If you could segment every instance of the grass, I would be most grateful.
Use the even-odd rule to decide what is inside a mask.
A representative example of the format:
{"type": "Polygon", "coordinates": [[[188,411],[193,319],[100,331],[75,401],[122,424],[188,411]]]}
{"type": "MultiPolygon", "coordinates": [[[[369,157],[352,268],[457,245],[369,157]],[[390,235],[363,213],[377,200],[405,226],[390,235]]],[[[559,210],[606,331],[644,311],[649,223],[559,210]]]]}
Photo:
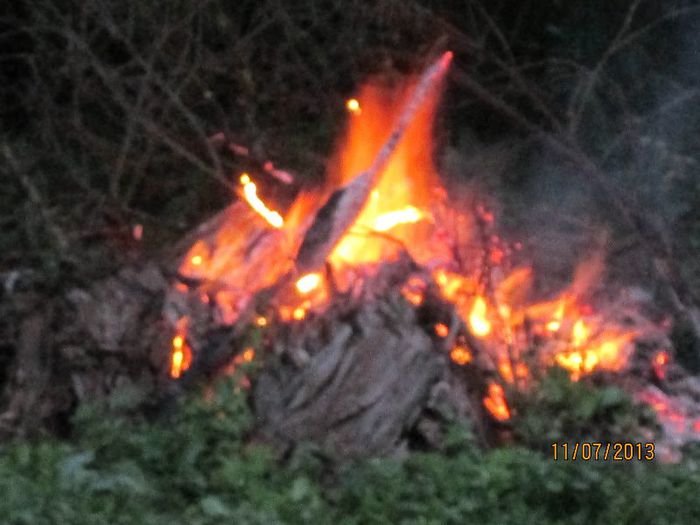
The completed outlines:
{"type": "Polygon", "coordinates": [[[700,471],[692,453],[682,466],[651,463],[554,462],[549,455],[518,447],[498,448],[485,453],[476,446],[466,428],[454,427],[445,453],[418,453],[401,462],[381,458],[332,468],[311,446],[301,447],[283,462],[269,448],[247,442],[253,420],[244,395],[229,381],[219,382],[211,399],[191,398],[170,419],[153,422],[138,419],[131,413],[128,394],[113,397],[110,406],[82,407],[76,418],[76,435],[71,445],[52,439],[3,445],[0,451],[0,515],[4,524],[194,524],[235,523],[239,524],[310,523],[358,524],[385,523],[439,524],[450,523],[586,523],[691,523],[700,513],[700,471]]]}

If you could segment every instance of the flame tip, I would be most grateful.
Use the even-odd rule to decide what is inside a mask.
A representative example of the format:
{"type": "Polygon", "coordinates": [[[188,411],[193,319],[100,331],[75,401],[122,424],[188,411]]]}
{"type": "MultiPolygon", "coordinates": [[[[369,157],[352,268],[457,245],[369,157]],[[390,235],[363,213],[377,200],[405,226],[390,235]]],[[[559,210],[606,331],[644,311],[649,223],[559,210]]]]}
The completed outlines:
{"type": "Polygon", "coordinates": [[[448,50],[442,56],[440,60],[440,62],[443,68],[445,68],[449,66],[454,57],[454,53],[452,51],[448,50]]]}

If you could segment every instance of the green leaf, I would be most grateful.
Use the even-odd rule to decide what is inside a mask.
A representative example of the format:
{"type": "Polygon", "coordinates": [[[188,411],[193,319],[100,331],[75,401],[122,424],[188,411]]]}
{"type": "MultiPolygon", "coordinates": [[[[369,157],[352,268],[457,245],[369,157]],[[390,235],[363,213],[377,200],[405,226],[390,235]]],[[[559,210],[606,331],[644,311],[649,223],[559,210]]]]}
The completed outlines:
{"type": "Polygon", "coordinates": [[[602,389],[601,389],[599,394],[601,407],[608,408],[616,407],[622,405],[627,398],[625,394],[618,388],[612,387],[607,387],[602,389]]]}
{"type": "Polygon", "coordinates": [[[59,478],[64,486],[69,487],[75,486],[83,483],[87,481],[92,477],[92,473],[86,468],[95,460],[95,453],[91,450],[73,454],[64,459],[58,466],[58,470],[59,478]]]}
{"type": "Polygon", "coordinates": [[[202,510],[207,516],[216,517],[225,517],[230,516],[231,512],[229,508],[226,505],[218,496],[211,495],[200,499],[200,506],[202,510]]]}
{"type": "Polygon", "coordinates": [[[311,487],[311,484],[307,478],[303,477],[299,477],[294,480],[292,484],[291,488],[289,492],[290,499],[294,502],[299,502],[305,499],[314,493],[311,487]]]}

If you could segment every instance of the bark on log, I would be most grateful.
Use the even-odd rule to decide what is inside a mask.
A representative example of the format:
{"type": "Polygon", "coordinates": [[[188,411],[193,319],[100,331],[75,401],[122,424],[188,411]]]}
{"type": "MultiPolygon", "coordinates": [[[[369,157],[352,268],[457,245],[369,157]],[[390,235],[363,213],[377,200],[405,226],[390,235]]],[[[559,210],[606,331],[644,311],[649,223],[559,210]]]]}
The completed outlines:
{"type": "Polygon", "coordinates": [[[287,445],[312,440],[335,457],[354,458],[389,454],[396,450],[405,435],[415,424],[429,401],[431,390],[448,373],[448,365],[444,355],[435,350],[434,343],[419,326],[412,310],[404,304],[380,301],[363,306],[352,318],[334,325],[323,347],[315,347],[313,334],[301,340],[301,350],[310,356],[305,363],[301,360],[291,363],[282,361],[265,367],[255,382],[253,394],[254,406],[261,434],[273,443],[287,445]]]}

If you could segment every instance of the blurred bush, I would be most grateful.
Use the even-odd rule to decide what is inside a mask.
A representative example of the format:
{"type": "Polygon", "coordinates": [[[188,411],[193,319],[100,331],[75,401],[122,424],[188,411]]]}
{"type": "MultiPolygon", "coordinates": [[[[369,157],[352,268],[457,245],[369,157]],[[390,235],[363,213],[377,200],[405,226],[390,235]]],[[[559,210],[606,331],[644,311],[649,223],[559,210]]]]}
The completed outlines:
{"type": "Polygon", "coordinates": [[[284,460],[262,445],[247,442],[252,420],[243,394],[238,390],[234,379],[217,384],[208,401],[199,396],[189,399],[182,409],[153,423],[141,422],[128,412],[133,395],[119,394],[103,405],[82,408],[77,418],[75,444],[69,445],[50,440],[0,445],[0,515],[5,523],[18,524],[196,524],[233,523],[248,524],[339,523],[348,524],[389,523],[544,523],[575,523],[658,524],[692,523],[700,510],[697,497],[700,475],[696,461],[687,461],[683,466],[636,462],[620,463],[555,461],[549,456],[517,447],[482,452],[464,431],[446,454],[416,453],[403,462],[381,459],[340,466],[331,464],[309,447],[300,447],[284,460]]]}

